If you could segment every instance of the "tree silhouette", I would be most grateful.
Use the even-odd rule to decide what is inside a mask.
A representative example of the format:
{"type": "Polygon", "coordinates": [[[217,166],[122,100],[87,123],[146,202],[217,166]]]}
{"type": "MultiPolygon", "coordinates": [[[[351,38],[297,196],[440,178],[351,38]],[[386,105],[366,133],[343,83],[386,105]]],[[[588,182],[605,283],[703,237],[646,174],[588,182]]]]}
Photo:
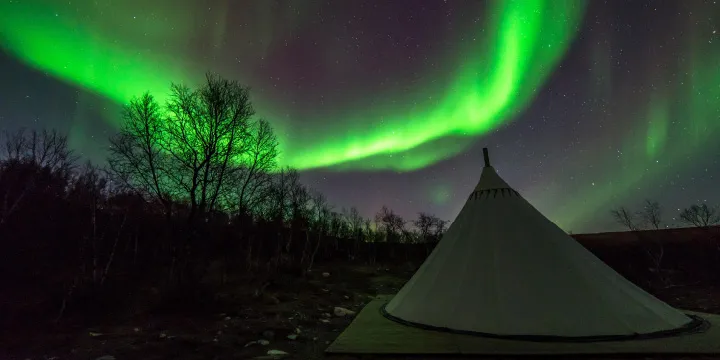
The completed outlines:
{"type": "Polygon", "coordinates": [[[662,209],[658,202],[650,200],[645,200],[643,209],[634,214],[625,207],[620,207],[611,211],[611,214],[617,223],[621,224],[633,233],[636,237],[644,246],[645,251],[652,263],[651,271],[655,273],[657,277],[665,287],[672,285],[670,278],[666,276],[663,266],[663,262],[665,255],[665,244],[658,234],[654,235],[646,235],[641,232],[643,225],[654,230],[659,230],[662,226],[662,209]]]}
{"type": "Polygon", "coordinates": [[[681,222],[691,226],[705,229],[715,225],[720,224],[720,214],[717,208],[708,206],[705,202],[698,205],[696,204],[682,210],[679,215],[681,222]]]}
{"type": "Polygon", "coordinates": [[[631,231],[637,231],[639,230],[636,217],[631,211],[624,207],[619,207],[619,208],[611,210],[611,215],[616,222],[631,231]]]}
{"type": "Polygon", "coordinates": [[[177,201],[190,203],[186,221],[192,223],[213,210],[237,207],[230,193],[239,193],[237,202],[245,199],[245,192],[259,171],[267,170],[274,164],[277,146],[272,130],[265,121],[251,122],[254,112],[249,96],[249,89],[234,81],[226,80],[208,73],[204,86],[194,90],[182,85],[172,84],[170,101],[164,106],[159,105],[149,93],[131,101],[124,111],[124,122],[119,133],[111,138],[110,156],[108,161],[112,174],[131,189],[160,201],[169,217],[172,203],[177,201]],[[239,184],[242,190],[234,192],[233,187],[239,184]]]}
{"type": "Polygon", "coordinates": [[[253,121],[254,110],[250,101],[249,89],[234,81],[227,80],[208,73],[205,84],[196,89],[177,84],[171,85],[171,95],[167,104],[159,105],[149,93],[131,101],[124,111],[124,122],[118,134],[111,138],[109,169],[114,178],[127,189],[141,194],[162,205],[169,225],[176,213],[184,218],[184,231],[179,232],[174,228],[177,236],[165,236],[171,239],[172,259],[171,274],[178,274],[178,281],[187,278],[197,280],[200,274],[194,272],[193,267],[201,270],[206,266],[201,262],[208,261],[199,252],[207,254],[209,245],[199,240],[201,233],[209,231],[210,222],[227,221],[226,211],[250,216],[250,207],[260,206],[262,190],[268,190],[270,183],[267,173],[274,168],[277,155],[277,142],[269,124],[263,120],[253,121]]]}
{"type": "Polygon", "coordinates": [[[435,220],[435,224],[433,236],[434,236],[434,241],[439,241],[443,236],[447,230],[450,222],[448,220],[444,220],[437,218],[435,220]]]}
{"type": "Polygon", "coordinates": [[[657,201],[646,200],[645,205],[638,215],[642,222],[653,229],[658,230],[661,228],[662,222],[662,209],[660,205],[657,201]]]}
{"type": "Polygon", "coordinates": [[[30,204],[51,199],[64,197],[65,187],[69,181],[75,166],[76,157],[68,147],[67,136],[60,134],[56,131],[29,131],[23,128],[13,133],[5,131],[3,136],[5,144],[4,149],[4,159],[0,164],[0,228],[5,224],[9,217],[18,211],[25,203],[30,204]]]}
{"type": "Polygon", "coordinates": [[[349,257],[352,261],[355,259],[359,250],[359,246],[361,241],[365,239],[363,228],[365,221],[361,215],[356,207],[351,207],[345,216],[348,226],[349,235],[353,242],[352,247],[349,252],[349,257]]]}
{"type": "Polygon", "coordinates": [[[331,209],[328,205],[327,200],[323,194],[314,190],[310,195],[311,211],[310,223],[312,231],[316,233],[316,240],[314,244],[311,243],[309,231],[306,240],[306,246],[304,250],[301,263],[303,266],[303,273],[309,272],[314,264],[318,251],[329,228],[329,222],[331,209]]]}
{"type": "Polygon", "coordinates": [[[110,172],[115,180],[127,188],[161,204],[168,219],[172,214],[172,205],[174,200],[180,198],[179,190],[173,180],[171,173],[175,169],[171,157],[162,152],[167,146],[167,136],[165,120],[162,109],[151,94],[147,93],[138,98],[132,99],[123,111],[123,122],[118,133],[110,137],[108,164],[110,172]]]}
{"type": "MultiPolygon", "coordinates": [[[[670,279],[663,274],[663,262],[665,254],[665,245],[662,239],[660,239],[656,236],[651,236],[646,247],[646,252],[653,262],[654,270],[657,274],[659,278],[666,286],[670,285],[670,279]]],[[[642,223],[654,230],[660,230],[662,223],[662,209],[658,202],[649,200],[645,200],[645,205],[638,215],[642,223]]]]}
{"type": "Polygon", "coordinates": [[[406,223],[404,219],[386,206],[383,206],[379,212],[375,216],[376,223],[381,227],[377,230],[384,233],[386,242],[399,242],[406,223]]]}
{"type": "Polygon", "coordinates": [[[700,229],[708,236],[712,239],[715,245],[716,255],[720,255],[720,235],[716,227],[720,222],[720,214],[717,207],[712,207],[703,202],[699,205],[695,204],[681,211],[679,217],[682,222],[700,229]]]}
{"type": "Polygon", "coordinates": [[[236,210],[237,214],[247,214],[257,211],[261,201],[267,198],[272,180],[270,173],[277,167],[278,147],[278,142],[270,124],[265,119],[259,119],[250,126],[251,135],[248,140],[247,151],[235,164],[237,168],[237,176],[233,178],[231,183],[236,189],[235,193],[229,190],[228,194],[232,199],[235,194],[235,199],[229,202],[235,202],[237,206],[236,210]]]}
{"type": "Polygon", "coordinates": [[[171,155],[173,168],[169,174],[176,186],[184,191],[184,197],[190,204],[189,222],[195,220],[198,215],[215,209],[228,180],[239,173],[239,167],[234,166],[233,162],[248,156],[250,132],[250,118],[255,114],[249,96],[249,89],[234,81],[227,80],[208,74],[206,84],[195,91],[178,84],[172,85],[172,95],[168,105],[164,131],[167,135],[162,142],[164,150],[171,155]]]}
{"type": "Polygon", "coordinates": [[[438,218],[432,215],[422,212],[420,212],[417,219],[413,221],[414,226],[417,228],[419,235],[421,241],[426,242],[430,241],[430,238],[433,234],[432,230],[437,224],[439,220],[438,218]]]}

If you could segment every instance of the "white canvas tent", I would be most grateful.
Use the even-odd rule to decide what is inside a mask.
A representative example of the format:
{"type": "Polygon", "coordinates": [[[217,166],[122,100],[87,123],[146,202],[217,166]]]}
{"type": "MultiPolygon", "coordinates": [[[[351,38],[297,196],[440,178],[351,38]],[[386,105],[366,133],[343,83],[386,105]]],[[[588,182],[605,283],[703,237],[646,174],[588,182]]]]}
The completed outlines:
{"type": "Polygon", "coordinates": [[[644,291],[614,271],[544,216],[505,182],[490,164],[485,148],[485,163],[479,183],[445,236],[411,279],[382,310],[387,318],[409,325],[432,329],[518,339],[581,340],[634,338],[657,335],[668,335],[689,330],[704,322],[700,319],[677,310],[644,291]]]}

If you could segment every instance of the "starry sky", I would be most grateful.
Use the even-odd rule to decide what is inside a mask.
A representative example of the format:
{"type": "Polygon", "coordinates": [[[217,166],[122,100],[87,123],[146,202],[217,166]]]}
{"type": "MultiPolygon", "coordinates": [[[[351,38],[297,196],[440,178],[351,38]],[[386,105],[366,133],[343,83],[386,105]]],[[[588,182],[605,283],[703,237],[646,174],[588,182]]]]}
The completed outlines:
{"type": "Polygon", "coordinates": [[[670,225],[680,208],[702,201],[720,205],[720,3],[716,0],[650,1],[511,0],[505,1],[451,0],[356,0],[350,1],[280,0],[0,0],[0,129],[21,127],[54,128],[69,133],[71,145],[83,156],[99,163],[104,159],[108,136],[118,127],[122,104],[148,90],[162,101],[172,81],[196,86],[208,70],[251,86],[257,114],[273,123],[281,142],[281,163],[300,169],[304,183],[325,193],[337,209],[355,206],[368,218],[385,205],[409,219],[422,210],[452,221],[477,182],[482,166],[482,147],[489,147],[492,162],[502,177],[559,226],[575,233],[618,230],[608,212],[619,205],[638,208],[646,197],[661,202],[670,225]]]}

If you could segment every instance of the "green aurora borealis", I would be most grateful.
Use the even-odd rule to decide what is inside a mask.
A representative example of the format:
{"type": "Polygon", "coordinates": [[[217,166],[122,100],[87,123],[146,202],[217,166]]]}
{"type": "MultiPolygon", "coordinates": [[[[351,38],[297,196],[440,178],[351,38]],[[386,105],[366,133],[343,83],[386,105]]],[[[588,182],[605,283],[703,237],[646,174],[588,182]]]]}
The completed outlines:
{"type": "MultiPolygon", "coordinates": [[[[483,137],[511,123],[531,105],[576,42],[584,21],[590,21],[584,2],[576,0],[510,0],[490,3],[479,22],[467,28],[474,41],[460,41],[454,52],[443,57],[452,73],[427,77],[446,77],[443,88],[421,87],[411,94],[397,94],[405,100],[401,104],[391,101],[392,91],[384,97],[389,100],[360,112],[354,109],[325,127],[312,127],[312,131],[297,129],[298,124],[279,115],[282,101],[253,92],[258,114],[269,119],[278,130],[282,151],[281,164],[304,170],[328,167],[337,172],[410,171],[422,170],[464,152],[483,137]]],[[[555,192],[533,191],[526,196],[567,231],[581,227],[599,211],[605,214],[617,197],[626,197],[641,183],[649,185],[666,174],[692,165],[692,159],[716,143],[720,118],[720,39],[715,34],[718,18],[684,24],[683,57],[668,60],[661,69],[653,65],[641,82],[645,91],[630,100],[616,84],[625,80],[612,76],[606,44],[592,46],[593,72],[604,81],[590,85],[598,97],[605,97],[613,106],[633,109],[621,114],[629,124],[621,133],[602,133],[620,152],[609,155],[607,142],[598,140],[582,157],[597,163],[586,177],[599,180],[577,188],[574,196],[557,197],[555,192]]],[[[5,50],[27,65],[60,80],[121,104],[148,90],[162,101],[172,81],[196,85],[213,63],[185,56],[187,39],[197,36],[194,24],[199,23],[198,7],[175,6],[173,1],[155,1],[145,6],[143,12],[154,16],[135,16],[138,10],[106,2],[69,7],[50,0],[0,2],[0,13],[9,14],[0,20],[0,41],[5,50]],[[133,23],[107,21],[104,13],[112,13],[114,18],[133,19],[133,23]]],[[[227,34],[227,18],[218,15],[207,31],[211,49],[217,48],[227,34]]],[[[448,186],[440,183],[427,193],[427,200],[440,204],[452,197],[464,198],[464,194],[448,190],[448,186]]],[[[264,29],[256,36],[272,38],[273,29],[264,29]]],[[[222,12],[229,1],[220,1],[216,11],[222,12]]],[[[119,117],[109,116],[105,120],[113,124],[119,117]]]]}
{"type": "MultiPolygon", "coordinates": [[[[443,98],[437,105],[415,109],[399,114],[391,112],[381,115],[383,121],[368,120],[376,126],[369,130],[364,115],[343,121],[343,127],[352,127],[348,124],[363,124],[363,128],[346,128],[307,138],[292,136],[281,137],[283,152],[282,164],[301,169],[307,169],[337,165],[382,154],[400,154],[434,139],[449,135],[475,136],[484,134],[509,120],[532,99],[532,95],[554,68],[565,52],[581,19],[583,7],[576,1],[523,0],[496,3],[490,12],[497,15],[490,19],[492,32],[478,49],[469,49],[464,57],[470,59],[459,65],[455,82],[437,96],[443,98]],[[337,133],[348,133],[346,137],[338,137],[337,133]]],[[[47,7],[43,13],[29,3],[5,5],[4,13],[13,14],[1,23],[6,47],[29,64],[63,80],[101,94],[119,103],[124,103],[134,96],[148,91],[162,98],[171,82],[196,83],[198,70],[157,55],[120,42],[98,29],[99,25],[68,21],[66,16],[55,16],[59,10],[47,7]],[[31,23],[24,19],[35,18],[31,23]]],[[[410,152],[400,161],[384,161],[370,158],[355,164],[363,168],[411,170],[430,165],[463,150],[460,146],[441,153],[410,152]]],[[[182,23],[172,25],[181,28],[182,23]]]]}

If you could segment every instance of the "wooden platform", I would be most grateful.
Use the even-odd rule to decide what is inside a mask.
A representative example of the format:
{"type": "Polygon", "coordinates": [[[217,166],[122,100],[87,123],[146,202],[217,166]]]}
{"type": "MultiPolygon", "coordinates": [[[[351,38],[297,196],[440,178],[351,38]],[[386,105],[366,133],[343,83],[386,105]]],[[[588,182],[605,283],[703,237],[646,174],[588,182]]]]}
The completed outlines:
{"type": "Polygon", "coordinates": [[[704,332],[654,339],[574,343],[570,342],[558,343],[507,340],[426,330],[400,324],[384,317],[379,310],[392,296],[380,296],[369,303],[346,329],[326,350],[326,354],[447,355],[506,355],[510,356],[525,355],[601,355],[638,354],[679,354],[712,355],[720,354],[720,315],[691,312],[686,313],[701,316],[712,325],[704,332]]]}

